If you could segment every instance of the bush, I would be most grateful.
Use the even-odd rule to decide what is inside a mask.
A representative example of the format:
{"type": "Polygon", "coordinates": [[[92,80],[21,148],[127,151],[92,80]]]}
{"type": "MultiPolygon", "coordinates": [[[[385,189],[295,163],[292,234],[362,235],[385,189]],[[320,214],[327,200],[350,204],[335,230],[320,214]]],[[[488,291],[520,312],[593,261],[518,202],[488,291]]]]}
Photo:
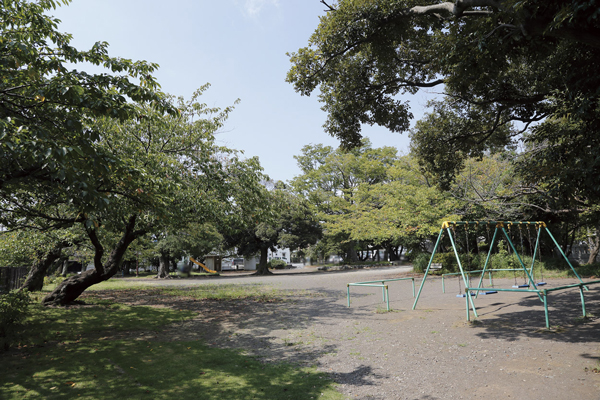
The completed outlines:
{"type": "Polygon", "coordinates": [[[15,327],[28,316],[28,306],[31,301],[28,291],[13,291],[9,293],[0,295],[0,347],[7,351],[14,337],[15,327]]]}
{"type": "MultiPolygon", "coordinates": [[[[457,266],[456,259],[454,253],[436,253],[433,258],[433,263],[442,263],[442,268],[441,272],[444,273],[456,272],[457,266]]],[[[427,253],[420,253],[413,258],[413,269],[415,272],[424,273],[431,258],[431,254],[427,253]]],[[[430,269],[430,274],[432,271],[430,269]]]]}
{"type": "Polygon", "coordinates": [[[411,258],[412,259],[413,271],[416,272],[420,273],[424,273],[430,258],[430,255],[426,253],[420,253],[411,258]]]}
{"type": "Polygon", "coordinates": [[[278,259],[273,259],[268,262],[268,268],[275,269],[284,269],[287,265],[287,264],[284,260],[278,259]]]}
{"type": "MultiPolygon", "coordinates": [[[[441,273],[452,273],[459,272],[458,264],[454,252],[449,252],[445,253],[436,253],[433,258],[433,263],[438,263],[442,264],[442,268],[441,273]]],[[[464,270],[467,271],[472,271],[482,269],[487,254],[472,254],[460,254],[461,263],[464,270]]],[[[424,273],[432,254],[426,253],[420,253],[413,258],[413,268],[415,272],[424,273]]]]}
{"type": "MultiPolygon", "coordinates": [[[[587,264],[579,267],[575,267],[578,274],[583,277],[599,277],[600,275],[600,263],[594,263],[592,264],[587,264]]],[[[569,276],[574,276],[573,272],[569,270],[569,276]]]]}
{"type": "Polygon", "coordinates": [[[52,284],[59,284],[66,279],[65,277],[61,276],[45,276],[44,279],[44,286],[52,284]]]}

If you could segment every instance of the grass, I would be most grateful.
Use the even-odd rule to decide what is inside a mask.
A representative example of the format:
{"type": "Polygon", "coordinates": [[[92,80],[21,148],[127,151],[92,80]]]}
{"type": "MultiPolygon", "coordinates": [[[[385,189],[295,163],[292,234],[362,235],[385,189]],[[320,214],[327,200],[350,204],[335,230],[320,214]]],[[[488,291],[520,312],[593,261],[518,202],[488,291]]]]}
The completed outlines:
{"type": "MultiPolygon", "coordinates": [[[[202,341],[148,339],[147,332],[159,332],[164,328],[187,320],[196,316],[195,312],[142,306],[130,306],[93,298],[85,299],[90,305],[82,307],[48,308],[35,304],[31,306],[32,315],[27,319],[19,334],[19,341],[13,349],[1,355],[0,372],[0,399],[63,399],[67,398],[90,399],[220,399],[320,399],[335,400],[343,398],[329,378],[315,369],[286,364],[264,364],[238,350],[222,349],[206,346],[202,341]]],[[[152,290],[166,296],[186,296],[196,298],[212,298],[220,300],[250,298],[266,301],[282,300],[283,293],[261,285],[211,285],[208,290],[201,288],[179,289],[169,288],[152,290]]],[[[111,290],[116,287],[134,292],[141,287],[124,285],[118,281],[105,283],[99,290],[111,290]]]]}
{"type": "Polygon", "coordinates": [[[78,308],[47,308],[37,304],[31,305],[32,316],[28,317],[20,333],[19,346],[23,348],[34,346],[43,346],[46,342],[58,341],[62,343],[78,341],[91,335],[112,334],[119,332],[147,330],[156,331],[167,325],[178,322],[182,322],[197,315],[190,311],[175,311],[164,308],[142,307],[134,307],[108,302],[98,302],[97,306],[78,308]]]}
{"type": "Polygon", "coordinates": [[[103,341],[81,341],[64,346],[49,346],[22,351],[9,357],[0,369],[4,383],[0,384],[0,396],[4,399],[53,399],[70,398],[93,399],[136,399],[140,398],[157,399],[309,399],[313,398],[334,399],[341,398],[325,375],[317,372],[312,368],[299,368],[287,364],[265,365],[237,351],[211,348],[197,342],[168,342],[164,343],[130,340],[107,340],[103,341]]]}
{"type": "Polygon", "coordinates": [[[189,297],[199,300],[209,299],[216,300],[232,300],[251,299],[263,302],[269,302],[280,301],[287,297],[289,292],[278,290],[268,286],[257,284],[242,285],[230,284],[207,284],[193,287],[181,288],[162,288],[159,290],[166,295],[189,297]]]}
{"type": "MultiPolygon", "coordinates": [[[[248,284],[244,285],[236,284],[204,284],[195,286],[179,287],[157,286],[153,282],[116,279],[113,278],[92,286],[86,290],[86,293],[93,293],[94,291],[115,290],[127,290],[135,292],[137,290],[152,290],[159,294],[173,296],[180,296],[193,298],[199,300],[211,299],[216,300],[233,300],[252,299],[258,301],[279,301],[289,296],[291,292],[279,290],[267,285],[255,284],[248,284]]],[[[56,283],[45,286],[42,294],[52,291],[56,287],[56,283]]],[[[295,291],[294,294],[310,295],[310,293],[303,291],[295,291]]]]}

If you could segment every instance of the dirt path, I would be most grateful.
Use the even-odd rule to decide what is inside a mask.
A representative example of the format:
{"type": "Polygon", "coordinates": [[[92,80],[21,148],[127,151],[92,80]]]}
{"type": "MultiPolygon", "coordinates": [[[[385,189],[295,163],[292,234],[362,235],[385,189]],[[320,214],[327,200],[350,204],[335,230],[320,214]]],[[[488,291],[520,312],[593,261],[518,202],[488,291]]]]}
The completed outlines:
{"type": "MultiPolygon", "coordinates": [[[[447,293],[443,295],[440,280],[427,280],[416,311],[410,310],[414,301],[410,281],[390,282],[390,305],[393,311],[386,313],[379,288],[352,288],[352,307],[348,308],[346,302],[346,283],[397,277],[403,268],[327,273],[283,273],[267,277],[254,277],[239,275],[208,280],[192,280],[148,281],[163,285],[192,285],[210,283],[265,283],[281,289],[310,290],[312,294],[293,296],[289,302],[279,303],[184,301],[176,298],[171,306],[199,310],[199,317],[165,333],[163,339],[199,338],[214,346],[240,348],[266,361],[285,361],[316,366],[332,375],[342,393],[353,399],[546,399],[600,399],[600,318],[581,319],[581,305],[578,290],[561,291],[550,296],[550,322],[553,328],[546,331],[543,307],[537,296],[528,296],[521,293],[506,293],[479,297],[476,303],[481,317],[473,323],[466,322],[465,300],[456,297],[458,286],[455,280],[446,285],[447,293]]],[[[600,284],[585,294],[587,313],[600,316],[600,284]]],[[[512,280],[496,280],[498,287],[512,287],[512,280]]],[[[559,286],[573,281],[549,281],[549,286],[559,286]]]]}

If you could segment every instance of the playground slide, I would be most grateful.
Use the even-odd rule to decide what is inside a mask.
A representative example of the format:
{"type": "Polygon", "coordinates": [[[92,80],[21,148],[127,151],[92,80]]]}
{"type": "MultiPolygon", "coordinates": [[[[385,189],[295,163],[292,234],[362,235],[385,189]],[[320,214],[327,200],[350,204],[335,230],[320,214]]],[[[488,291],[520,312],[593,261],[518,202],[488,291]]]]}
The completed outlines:
{"type": "Polygon", "coordinates": [[[209,273],[217,273],[217,271],[213,270],[212,270],[208,268],[203,264],[195,260],[194,258],[190,257],[190,261],[191,261],[196,264],[203,268],[203,269],[209,273]]]}

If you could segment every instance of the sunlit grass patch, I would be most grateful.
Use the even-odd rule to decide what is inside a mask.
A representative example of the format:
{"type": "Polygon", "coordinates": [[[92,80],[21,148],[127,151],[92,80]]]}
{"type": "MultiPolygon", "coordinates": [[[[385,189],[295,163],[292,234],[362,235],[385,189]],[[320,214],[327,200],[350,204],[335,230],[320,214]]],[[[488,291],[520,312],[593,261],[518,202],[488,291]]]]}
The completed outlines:
{"type": "Polygon", "coordinates": [[[172,296],[190,297],[199,300],[211,299],[212,300],[236,300],[249,299],[262,302],[270,302],[279,301],[290,295],[293,292],[276,289],[270,286],[258,284],[243,285],[235,284],[206,284],[197,286],[181,288],[167,287],[160,288],[161,293],[172,296]]]}
{"type": "Polygon", "coordinates": [[[194,317],[196,313],[189,311],[176,310],[141,306],[130,306],[108,302],[84,307],[62,308],[54,308],[44,307],[36,303],[30,306],[31,314],[20,329],[19,335],[20,341],[17,345],[25,346],[38,345],[51,341],[79,340],[81,337],[92,334],[100,335],[104,332],[117,332],[147,330],[156,330],[166,325],[187,320],[194,317]]]}
{"type": "Polygon", "coordinates": [[[73,343],[61,347],[53,346],[33,349],[23,352],[12,354],[0,368],[0,373],[4,378],[0,386],[0,399],[59,399],[63,398],[102,399],[142,398],[155,399],[200,399],[342,399],[333,384],[326,376],[312,368],[300,368],[285,364],[263,364],[252,358],[233,351],[206,347],[198,342],[181,342],[163,343],[119,340],[73,343]]]}

